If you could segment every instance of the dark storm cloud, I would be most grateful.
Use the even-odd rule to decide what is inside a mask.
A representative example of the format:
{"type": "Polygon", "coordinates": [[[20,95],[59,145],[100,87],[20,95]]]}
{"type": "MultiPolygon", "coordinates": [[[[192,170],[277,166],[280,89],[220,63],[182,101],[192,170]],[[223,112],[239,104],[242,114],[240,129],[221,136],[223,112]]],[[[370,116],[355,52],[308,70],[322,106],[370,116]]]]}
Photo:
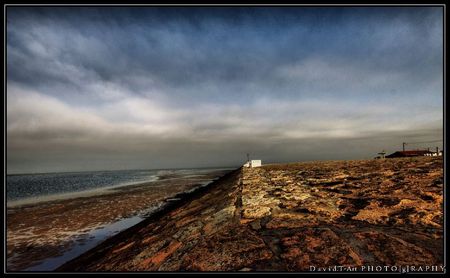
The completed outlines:
{"type": "Polygon", "coordinates": [[[15,14],[12,8],[8,28],[8,45],[12,53],[7,57],[10,80],[37,86],[48,86],[49,80],[58,84],[71,84],[79,91],[83,91],[75,75],[77,70],[83,73],[85,78],[123,84],[138,94],[150,85],[146,82],[134,82],[133,77],[143,77],[156,86],[163,88],[174,94],[187,89],[218,87],[240,84],[246,91],[249,83],[257,83],[270,89],[278,89],[282,95],[290,92],[289,84],[285,86],[286,80],[277,78],[271,73],[278,68],[300,64],[312,57],[320,57],[338,67],[342,65],[363,71],[367,76],[381,72],[402,72],[414,78],[429,78],[438,75],[440,68],[434,66],[442,61],[441,41],[439,19],[439,11],[428,9],[389,9],[376,12],[370,9],[333,10],[328,12],[323,10],[295,9],[242,9],[241,13],[218,9],[195,9],[170,11],[172,9],[129,9],[123,10],[115,8],[95,9],[51,9],[38,8],[15,14]]]}
{"type": "MultiPolygon", "coordinates": [[[[391,138],[389,144],[415,132],[426,137],[440,136],[442,121],[442,8],[291,8],[205,8],[105,7],[101,8],[7,7],[8,157],[12,169],[37,169],[32,164],[48,165],[41,169],[51,169],[61,161],[74,160],[67,168],[78,168],[79,157],[85,155],[94,163],[113,157],[115,161],[135,160],[133,166],[148,163],[148,167],[218,164],[239,163],[238,154],[246,149],[259,154],[267,160],[282,160],[294,155],[314,159],[328,157],[326,152],[308,151],[288,142],[323,142],[332,146],[333,139],[351,142],[360,138],[372,138],[387,132],[391,138]],[[293,151],[283,151],[284,146],[291,146],[293,151]],[[144,153],[151,159],[138,158],[144,153]]],[[[345,153],[357,156],[372,156],[373,148],[366,147],[345,153]]],[[[106,168],[123,167],[113,163],[106,168]]]]}

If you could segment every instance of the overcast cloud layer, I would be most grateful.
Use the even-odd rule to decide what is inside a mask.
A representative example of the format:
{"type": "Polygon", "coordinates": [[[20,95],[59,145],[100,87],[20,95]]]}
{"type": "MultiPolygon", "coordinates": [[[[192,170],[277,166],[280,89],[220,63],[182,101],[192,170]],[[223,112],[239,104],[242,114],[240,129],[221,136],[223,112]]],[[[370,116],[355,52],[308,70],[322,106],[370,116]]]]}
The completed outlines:
{"type": "MultiPolygon", "coordinates": [[[[443,139],[443,24],[442,7],[390,8],[255,8],[133,8],[105,7],[101,8],[7,7],[7,173],[121,169],[227,166],[241,165],[247,152],[266,162],[372,158],[383,149],[389,152],[401,149],[401,143],[443,139]]],[[[417,147],[442,147],[442,143],[434,143],[417,147]]]]}

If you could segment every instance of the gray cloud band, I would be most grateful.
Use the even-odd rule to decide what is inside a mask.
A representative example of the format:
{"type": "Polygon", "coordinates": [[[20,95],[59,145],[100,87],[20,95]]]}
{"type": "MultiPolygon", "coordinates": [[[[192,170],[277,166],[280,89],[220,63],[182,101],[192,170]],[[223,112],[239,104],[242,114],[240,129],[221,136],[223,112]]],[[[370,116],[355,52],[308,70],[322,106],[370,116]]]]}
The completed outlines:
{"type": "Polygon", "coordinates": [[[304,11],[266,10],[259,12],[243,9],[236,13],[225,11],[191,12],[144,9],[139,11],[99,9],[14,9],[8,12],[7,40],[8,102],[8,158],[12,170],[25,165],[53,165],[80,151],[92,160],[105,161],[112,157],[119,162],[143,150],[154,159],[140,164],[157,166],[175,161],[181,165],[192,163],[201,165],[213,160],[217,165],[239,163],[232,150],[250,149],[264,156],[280,160],[315,158],[343,158],[351,154],[361,158],[381,147],[396,145],[403,138],[416,134],[416,138],[434,138],[442,134],[442,15],[439,9],[355,10],[304,11]],[[365,138],[370,144],[338,152],[331,146],[365,138]],[[297,146],[294,140],[321,141],[327,153],[297,146]],[[283,145],[292,147],[290,152],[284,151],[283,145]],[[385,136],[383,143],[376,140],[379,136],[385,136]]]}

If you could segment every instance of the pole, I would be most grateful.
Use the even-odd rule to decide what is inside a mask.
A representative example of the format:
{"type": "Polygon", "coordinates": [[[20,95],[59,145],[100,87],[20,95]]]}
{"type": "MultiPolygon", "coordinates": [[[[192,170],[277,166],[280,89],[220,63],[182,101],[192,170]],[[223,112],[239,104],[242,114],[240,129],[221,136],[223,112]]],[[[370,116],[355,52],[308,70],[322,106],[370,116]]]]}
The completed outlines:
{"type": "Polygon", "coordinates": [[[402,143],[403,147],[403,153],[405,151],[405,147],[406,143],[404,142],[402,143]]]}

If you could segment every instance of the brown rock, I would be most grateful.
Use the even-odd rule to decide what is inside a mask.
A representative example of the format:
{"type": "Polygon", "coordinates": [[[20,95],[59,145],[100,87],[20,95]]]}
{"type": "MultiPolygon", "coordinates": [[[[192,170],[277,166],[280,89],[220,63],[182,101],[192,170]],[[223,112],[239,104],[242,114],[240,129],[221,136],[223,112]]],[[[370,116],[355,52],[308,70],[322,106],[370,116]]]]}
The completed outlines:
{"type": "Polygon", "coordinates": [[[71,269],[95,271],[100,270],[153,270],[226,271],[309,271],[309,267],[380,265],[443,265],[443,186],[442,179],[443,175],[442,158],[424,157],[399,159],[313,162],[271,165],[250,169],[244,168],[218,183],[202,195],[178,208],[163,215],[127,238],[100,246],[97,251],[88,252],[73,263],[71,269]]]}
{"type": "Polygon", "coordinates": [[[158,253],[151,257],[142,261],[141,266],[144,269],[148,269],[148,270],[152,269],[156,269],[167,257],[171,255],[182,245],[181,242],[175,241],[170,242],[169,246],[158,252],[158,253]]]}

